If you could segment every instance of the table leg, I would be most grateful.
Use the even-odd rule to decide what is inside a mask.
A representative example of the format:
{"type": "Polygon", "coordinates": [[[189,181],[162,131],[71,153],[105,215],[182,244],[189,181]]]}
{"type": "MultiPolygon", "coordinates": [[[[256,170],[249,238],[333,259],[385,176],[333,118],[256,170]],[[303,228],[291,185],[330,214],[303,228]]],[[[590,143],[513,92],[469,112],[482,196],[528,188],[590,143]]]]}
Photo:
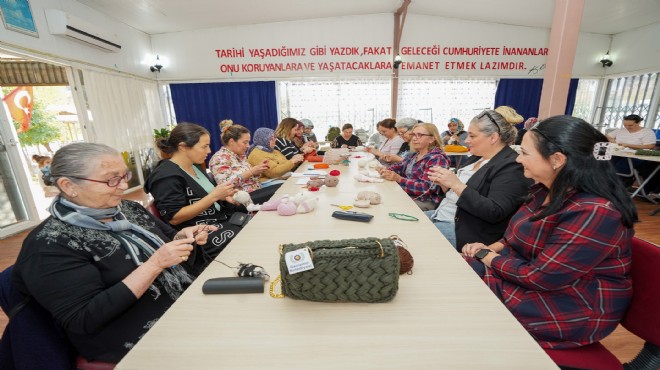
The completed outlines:
{"type": "MultiPolygon", "coordinates": [[[[637,171],[633,171],[635,178],[639,185],[639,187],[631,195],[632,199],[636,196],[641,192],[641,195],[646,199],[655,204],[657,203],[655,200],[648,196],[648,195],[644,189],[644,187],[656,174],[660,169],[660,162],[653,171],[644,181],[640,183],[640,179],[637,171]]],[[[629,157],[628,160],[631,170],[632,168],[632,161],[629,157]]]]}

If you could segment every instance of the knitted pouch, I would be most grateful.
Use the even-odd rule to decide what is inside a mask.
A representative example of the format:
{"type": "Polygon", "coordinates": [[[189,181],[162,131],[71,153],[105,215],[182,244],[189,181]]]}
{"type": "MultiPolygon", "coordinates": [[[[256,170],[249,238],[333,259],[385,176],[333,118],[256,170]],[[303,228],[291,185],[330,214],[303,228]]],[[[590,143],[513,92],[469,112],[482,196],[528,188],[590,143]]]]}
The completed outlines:
{"type": "Polygon", "coordinates": [[[365,302],[372,303],[389,301],[393,299],[398,289],[398,281],[400,264],[397,248],[391,238],[362,238],[360,239],[330,240],[323,240],[297,244],[288,244],[280,245],[280,265],[282,288],[282,293],[286,296],[297,299],[326,302],[365,302]],[[311,270],[290,274],[285,259],[286,253],[307,248],[314,266],[311,270]]]}

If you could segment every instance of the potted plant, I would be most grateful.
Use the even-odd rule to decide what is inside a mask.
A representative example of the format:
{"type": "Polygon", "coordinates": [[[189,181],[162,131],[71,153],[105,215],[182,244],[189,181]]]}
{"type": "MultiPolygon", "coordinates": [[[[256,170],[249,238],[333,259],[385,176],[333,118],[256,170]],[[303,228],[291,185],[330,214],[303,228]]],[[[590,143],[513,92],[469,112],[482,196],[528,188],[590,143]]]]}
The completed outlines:
{"type": "MultiPolygon", "coordinates": [[[[172,126],[162,128],[158,129],[154,129],[154,141],[155,143],[159,141],[161,139],[165,139],[169,138],[171,132],[172,126]]],[[[170,154],[165,153],[156,145],[155,145],[157,152],[158,152],[161,159],[168,159],[170,156],[170,154]]]]}

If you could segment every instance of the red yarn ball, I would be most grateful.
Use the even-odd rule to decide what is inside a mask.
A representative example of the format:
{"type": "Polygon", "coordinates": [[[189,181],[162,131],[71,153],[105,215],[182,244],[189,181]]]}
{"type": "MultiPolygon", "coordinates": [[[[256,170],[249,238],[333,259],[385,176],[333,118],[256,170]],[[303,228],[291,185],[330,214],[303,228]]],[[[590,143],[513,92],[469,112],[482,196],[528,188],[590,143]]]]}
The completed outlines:
{"type": "Polygon", "coordinates": [[[338,176],[340,175],[340,171],[338,170],[333,170],[329,172],[329,175],[334,176],[338,176]]]}

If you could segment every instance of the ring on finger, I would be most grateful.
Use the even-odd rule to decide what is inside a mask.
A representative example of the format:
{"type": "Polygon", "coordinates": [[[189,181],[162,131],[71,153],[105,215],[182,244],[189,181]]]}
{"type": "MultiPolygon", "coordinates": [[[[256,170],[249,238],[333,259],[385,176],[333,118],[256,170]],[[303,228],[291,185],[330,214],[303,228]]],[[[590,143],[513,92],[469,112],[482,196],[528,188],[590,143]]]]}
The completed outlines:
{"type": "Polygon", "coordinates": [[[180,257],[182,261],[183,262],[184,262],[188,260],[188,257],[186,256],[182,256],[180,257]]]}

